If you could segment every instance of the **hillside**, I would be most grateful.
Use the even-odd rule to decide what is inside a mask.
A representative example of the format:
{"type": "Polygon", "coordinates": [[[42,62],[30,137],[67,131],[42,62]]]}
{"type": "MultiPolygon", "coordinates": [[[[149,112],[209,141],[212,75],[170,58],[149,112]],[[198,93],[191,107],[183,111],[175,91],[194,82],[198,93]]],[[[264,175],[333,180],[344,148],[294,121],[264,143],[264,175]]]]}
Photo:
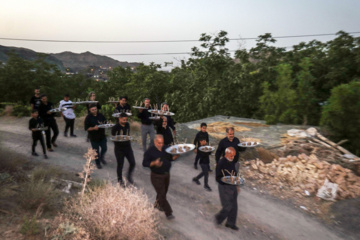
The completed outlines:
{"type": "MultiPolygon", "coordinates": [[[[100,67],[100,66],[107,69],[110,67],[113,68],[118,66],[127,67],[135,67],[139,65],[139,63],[131,62],[133,63],[125,62],[121,62],[116,60],[109,57],[97,55],[90,52],[81,53],[79,54],[66,51],[61,53],[51,54],[47,54],[46,60],[48,63],[55,64],[62,71],[66,71],[67,68],[73,72],[77,72],[87,68],[91,66],[100,67]]],[[[45,54],[28,49],[24,48],[10,47],[0,45],[0,62],[7,62],[8,58],[8,53],[13,52],[23,58],[27,60],[32,61],[36,59],[38,54],[45,54]]]]}

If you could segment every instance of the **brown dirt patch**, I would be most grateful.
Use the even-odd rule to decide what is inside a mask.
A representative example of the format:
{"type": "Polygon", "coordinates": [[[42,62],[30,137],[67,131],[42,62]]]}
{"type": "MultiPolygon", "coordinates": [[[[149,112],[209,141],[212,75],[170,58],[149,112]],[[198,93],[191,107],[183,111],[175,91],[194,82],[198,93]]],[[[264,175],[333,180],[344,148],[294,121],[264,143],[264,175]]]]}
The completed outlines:
{"type": "Polygon", "coordinates": [[[269,127],[269,125],[262,124],[258,123],[246,122],[234,122],[235,124],[247,126],[252,127],[269,127]]]}

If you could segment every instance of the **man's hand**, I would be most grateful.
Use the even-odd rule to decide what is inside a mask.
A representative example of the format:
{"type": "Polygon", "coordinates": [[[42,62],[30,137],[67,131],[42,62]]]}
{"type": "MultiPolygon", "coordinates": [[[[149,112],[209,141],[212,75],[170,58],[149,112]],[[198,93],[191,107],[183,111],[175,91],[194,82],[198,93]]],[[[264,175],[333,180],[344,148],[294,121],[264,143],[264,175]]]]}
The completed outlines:
{"type": "Polygon", "coordinates": [[[144,109],[139,109],[139,113],[141,113],[143,110],[144,109]]]}
{"type": "Polygon", "coordinates": [[[197,153],[197,149],[195,147],[194,152],[195,153],[197,153]]]}
{"type": "Polygon", "coordinates": [[[179,155],[174,155],[172,159],[175,160],[179,157],[181,156],[179,155]]]}
{"type": "Polygon", "coordinates": [[[241,191],[239,186],[237,186],[237,192],[240,193],[240,191],[241,191]]]}
{"type": "Polygon", "coordinates": [[[97,130],[95,131],[99,130],[98,126],[97,125],[93,127],[93,130],[97,130]]]}
{"type": "Polygon", "coordinates": [[[163,163],[160,159],[159,157],[157,160],[156,158],[156,160],[151,162],[150,165],[150,167],[154,167],[153,166],[157,167],[161,167],[163,163]]]}
{"type": "Polygon", "coordinates": [[[174,135],[176,135],[176,130],[173,130],[174,135]]]}

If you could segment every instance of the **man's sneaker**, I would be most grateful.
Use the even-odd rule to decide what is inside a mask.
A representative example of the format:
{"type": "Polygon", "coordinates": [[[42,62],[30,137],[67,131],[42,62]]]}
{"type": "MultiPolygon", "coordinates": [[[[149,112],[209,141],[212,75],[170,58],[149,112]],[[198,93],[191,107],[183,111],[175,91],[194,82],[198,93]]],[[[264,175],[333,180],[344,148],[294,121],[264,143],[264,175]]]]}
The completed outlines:
{"type": "Polygon", "coordinates": [[[64,137],[67,137],[67,133],[65,131],[64,133],[64,137]]]}
{"type": "Polygon", "coordinates": [[[119,182],[118,180],[120,187],[125,188],[125,184],[121,179],[119,182]]]}
{"type": "Polygon", "coordinates": [[[233,230],[237,231],[240,229],[235,225],[231,225],[227,223],[226,222],[225,227],[233,229],[233,230]]]}
{"type": "Polygon", "coordinates": [[[55,151],[51,148],[47,148],[47,151],[51,152],[55,151]]]}
{"type": "Polygon", "coordinates": [[[52,142],[52,145],[55,147],[59,146],[54,142],[52,142]]]}
{"type": "Polygon", "coordinates": [[[129,176],[128,175],[127,180],[130,184],[134,184],[134,182],[132,178],[132,177],[129,176]]]}
{"type": "Polygon", "coordinates": [[[209,168],[208,172],[209,170],[209,172],[213,172],[213,170],[209,168]]]}
{"type": "Polygon", "coordinates": [[[96,166],[98,169],[102,169],[102,168],[101,164],[96,164],[96,166]]]}
{"type": "Polygon", "coordinates": [[[197,184],[197,185],[201,185],[200,181],[196,178],[194,178],[191,180],[197,184]]]}
{"type": "Polygon", "coordinates": [[[48,157],[45,153],[44,155],[44,159],[48,159],[48,157]]]}
{"type": "Polygon", "coordinates": [[[197,171],[198,167],[195,163],[194,165],[194,169],[196,169],[197,171]]]}
{"type": "Polygon", "coordinates": [[[34,156],[38,156],[38,155],[36,152],[32,152],[33,157],[34,156]]]}
{"type": "Polygon", "coordinates": [[[205,190],[209,191],[210,192],[213,190],[208,186],[204,186],[205,190]]]}
{"type": "Polygon", "coordinates": [[[69,136],[71,137],[78,137],[74,134],[73,134],[71,135],[69,136]]]}
{"type": "Polygon", "coordinates": [[[171,214],[165,217],[169,220],[171,220],[175,218],[176,217],[171,214]]]}
{"type": "Polygon", "coordinates": [[[108,163],[103,159],[100,160],[102,164],[106,165],[108,163]]]}

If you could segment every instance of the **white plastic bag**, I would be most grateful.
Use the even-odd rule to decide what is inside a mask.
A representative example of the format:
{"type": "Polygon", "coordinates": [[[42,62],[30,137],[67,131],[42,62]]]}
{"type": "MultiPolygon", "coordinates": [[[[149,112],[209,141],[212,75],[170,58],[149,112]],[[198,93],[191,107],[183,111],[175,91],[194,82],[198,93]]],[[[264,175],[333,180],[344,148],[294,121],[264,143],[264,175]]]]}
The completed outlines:
{"type": "Polygon", "coordinates": [[[325,181],[322,187],[318,189],[317,196],[325,200],[330,201],[335,201],[336,196],[337,192],[338,184],[329,182],[328,179],[325,179],[325,181]]]}
{"type": "Polygon", "coordinates": [[[290,136],[302,138],[305,138],[309,136],[306,132],[307,131],[296,129],[291,129],[287,131],[287,134],[290,136]]]}

